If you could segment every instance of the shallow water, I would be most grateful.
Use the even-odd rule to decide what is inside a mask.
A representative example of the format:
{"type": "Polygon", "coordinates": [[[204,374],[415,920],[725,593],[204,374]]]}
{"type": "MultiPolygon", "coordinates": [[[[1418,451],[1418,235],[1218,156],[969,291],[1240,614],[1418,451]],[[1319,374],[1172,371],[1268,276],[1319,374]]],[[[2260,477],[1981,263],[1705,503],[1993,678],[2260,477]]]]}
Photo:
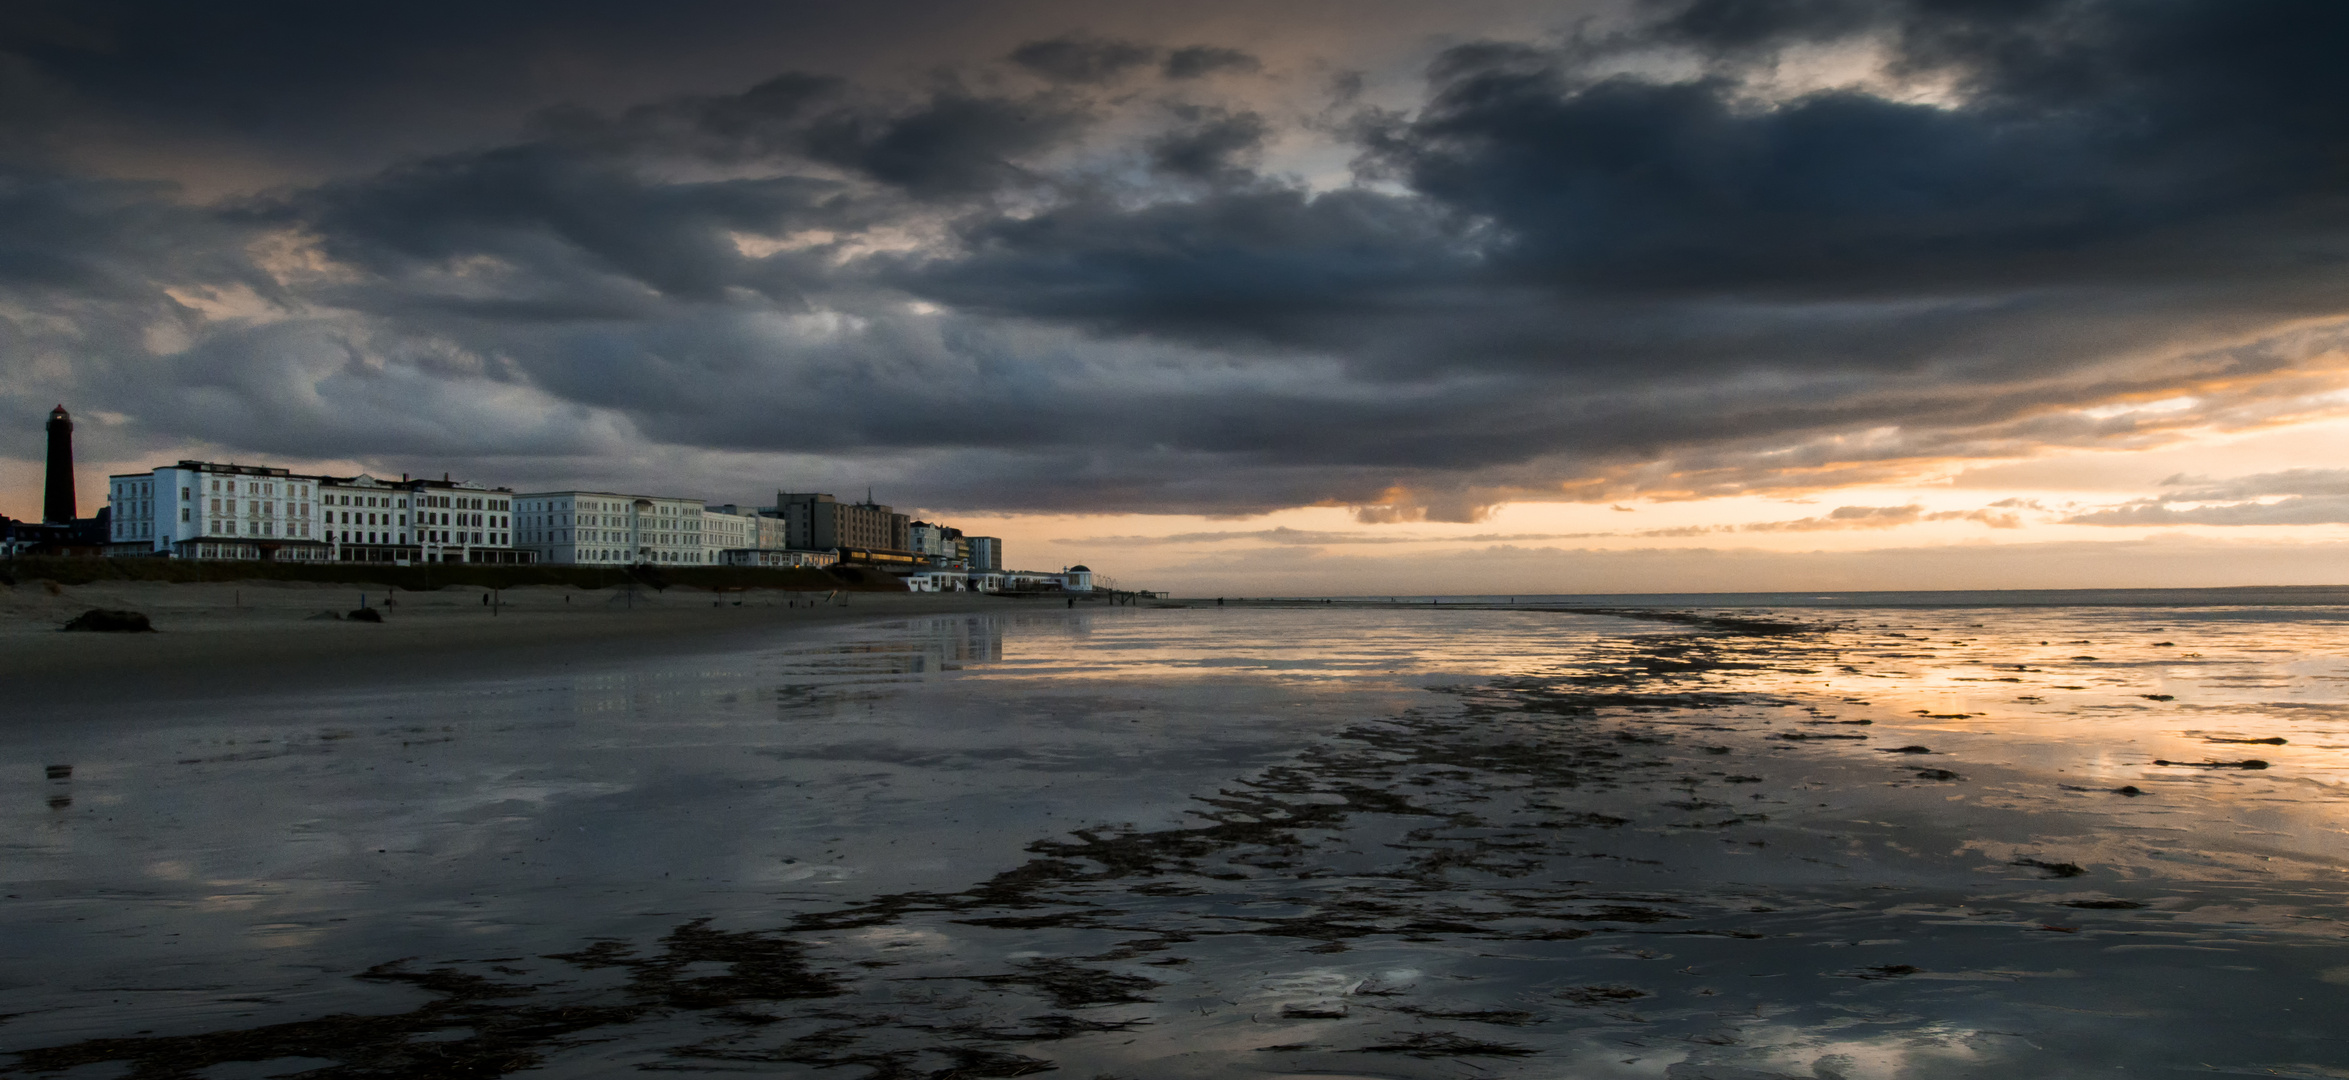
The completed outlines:
{"type": "Polygon", "coordinates": [[[2349,1077],[2340,1024],[2349,969],[2342,931],[2349,666],[2341,607],[1809,609],[1666,622],[1547,611],[1194,609],[922,620],[801,632],[754,649],[458,683],[415,678],[125,714],[0,733],[0,1014],[17,1071],[162,1077],[824,1072],[827,1076],[1206,1075],[1811,1077],[2058,1076],[2179,1069],[2349,1077]]]}

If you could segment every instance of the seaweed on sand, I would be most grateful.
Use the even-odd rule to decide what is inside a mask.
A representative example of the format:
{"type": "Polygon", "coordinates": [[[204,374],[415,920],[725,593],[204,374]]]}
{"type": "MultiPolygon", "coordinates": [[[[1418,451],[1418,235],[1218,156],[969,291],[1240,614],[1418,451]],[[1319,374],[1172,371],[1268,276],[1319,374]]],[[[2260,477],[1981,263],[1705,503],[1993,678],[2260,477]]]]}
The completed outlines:
{"type": "Polygon", "coordinates": [[[384,1015],[338,1014],[291,1022],[190,1035],[91,1039],[67,1045],[17,1051],[17,1071],[48,1073],[111,1062],[128,1063],[130,1080],[184,1080],[222,1065],[287,1058],[320,1058],[337,1063],[303,1074],[323,1080],[420,1076],[493,1077],[536,1066],[543,1060],[542,1050],[590,1029],[637,1020],[643,1012],[636,1006],[526,1005],[505,1000],[532,994],[532,988],[499,983],[446,967],[413,973],[394,960],[357,975],[366,981],[407,983],[433,995],[432,1000],[407,1012],[384,1015]],[[461,1039],[423,1039],[427,1034],[468,1028],[473,1034],[461,1039]]]}
{"type": "Polygon", "coordinates": [[[1468,1057],[1522,1057],[1538,1053],[1533,1048],[1515,1044],[1493,1042],[1446,1032],[1419,1032],[1401,1038],[1351,1049],[1345,1052],[1397,1054],[1429,1059],[1468,1057]]]}
{"type": "Polygon", "coordinates": [[[1463,1020],[1503,1026],[1523,1026],[1534,1023],[1538,1019],[1536,1015],[1527,1011],[1503,1009],[1463,1009],[1449,1010],[1408,1005],[1394,1006],[1395,1011],[1428,1019],[1451,1020],[1463,1020]]]}
{"type": "Polygon", "coordinates": [[[1647,990],[1615,984],[1596,984],[1569,988],[1558,992],[1557,996],[1572,1004],[1585,1007],[1598,1007],[1614,1005],[1651,996],[1647,990]]]}
{"type": "Polygon", "coordinates": [[[1670,623],[1727,635],[1776,637],[1818,634],[1839,628],[1838,624],[1808,623],[1769,617],[1717,613],[1618,608],[1575,608],[1576,613],[1601,615],[1637,620],[1670,623]]]}
{"type": "MultiPolygon", "coordinates": [[[[558,1053],[594,1040],[655,1039],[635,1068],[664,1070],[789,1064],[871,1078],[1017,1076],[1057,1067],[1012,1045],[1072,1041],[1071,1052],[1170,1011],[1154,1002],[1163,984],[1128,965],[1178,965],[1212,956],[1211,943],[1260,955],[1342,952],[1363,940],[1547,943],[1625,933],[1759,936],[1723,923],[1717,897],[1605,891],[1567,878],[1577,859],[1661,864],[1569,845],[1619,842],[1759,819],[1702,796],[1706,785],[1759,779],[1699,771],[1756,744],[1696,745],[1683,729],[1714,730],[1740,709],[1799,706],[1770,695],[1732,692],[1736,672],[1819,648],[1800,633],[1713,622],[1683,622],[1685,633],[1655,634],[1561,674],[1453,688],[1446,706],[1356,724],[1293,757],[1196,799],[1192,820],[1166,829],[1096,826],[1035,840],[1024,863],[957,889],[901,892],[777,913],[770,928],[730,928],[693,918],[652,941],[593,941],[546,959],[623,976],[604,988],[551,964],[524,982],[494,980],[456,967],[377,966],[359,977],[414,986],[433,999],[403,1014],[331,1017],[174,1037],[97,1040],[20,1052],[9,1068],[40,1072],[122,1061],[136,1080],[180,1080],[226,1062],[313,1055],[336,1063],[309,1074],[317,1080],[415,1076],[493,1076],[550,1065],[558,1053]],[[1723,820],[1626,829],[1640,816],[1596,795],[1632,784],[1653,792],[1640,806],[1703,812],[1723,820]],[[860,932],[892,927],[935,931],[949,952],[868,953],[860,932]],[[999,958],[1012,949],[1041,951],[1009,965],[999,958]]],[[[1535,1050],[1438,1029],[1449,1023],[1539,1028],[1550,1021],[1513,1009],[1444,1009],[1368,1001],[1404,991],[1373,982],[1355,989],[1350,1024],[1369,1011],[1398,1011],[1430,1029],[1332,1040],[1353,1052],[1433,1058],[1521,1057],[1535,1050]]],[[[1589,985],[1559,992],[1563,1005],[1606,1010],[1649,995],[1626,985],[1589,985]]]]}
{"type": "Polygon", "coordinates": [[[1073,1009],[1112,1004],[1146,1003],[1153,1000],[1146,993],[1160,985],[1157,981],[1142,976],[1112,972],[1081,966],[1059,958],[1044,958],[1022,962],[1017,973],[956,977],[993,986],[1024,986],[1039,991],[1061,1008],[1073,1009]]]}
{"type": "Polygon", "coordinates": [[[578,952],[548,956],[587,969],[618,967],[628,970],[627,992],[635,999],[683,1009],[717,1009],[752,1001],[773,1001],[837,996],[844,988],[838,974],[813,970],[805,962],[805,944],[769,931],[716,931],[705,917],[679,926],[662,939],[660,952],[641,957],[622,943],[604,942],[578,952]],[[723,973],[687,976],[685,970],[703,962],[724,965],[723,973]]]}
{"type": "Polygon", "coordinates": [[[1343,1005],[1325,1006],[1289,1004],[1284,1005],[1279,1015],[1283,1019],[1321,1020],[1344,1019],[1350,1015],[1350,1010],[1343,1005]]]}
{"type": "Polygon", "coordinates": [[[877,1049],[866,1046],[862,1036],[870,1022],[835,1025],[772,1045],[743,1044],[738,1038],[722,1036],[678,1049],[668,1056],[696,1064],[670,1063],[640,1065],[644,1071],[707,1071],[706,1061],[745,1064],[798,1064],[826,1070],[853,1066],[865,1068],[865,1080],[961,1080],[965,1078],[1025,1076],[1058,1068],[1052,1061],[967,1043],[944,1043],[914,1048],[877,1049]]]}

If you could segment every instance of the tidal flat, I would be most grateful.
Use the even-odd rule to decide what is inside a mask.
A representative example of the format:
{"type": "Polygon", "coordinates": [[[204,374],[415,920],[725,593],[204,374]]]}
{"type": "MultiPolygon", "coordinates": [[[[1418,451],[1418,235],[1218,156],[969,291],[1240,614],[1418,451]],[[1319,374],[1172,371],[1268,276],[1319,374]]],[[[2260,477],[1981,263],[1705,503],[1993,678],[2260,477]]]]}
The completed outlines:
{"type": "Polygon", "coordinates": [[[444,678],[422,661],[182,702],[164,691],[89,715],[0,724],[0,1074],[94,1078],[788,1075],[839,1077],[1565,1076],[1729,1080],[2169,1074],[2349,1077],[2349,842],[2349,608],[2329,605],[1662,609],[1604,614],[1522,607],[1205,607],[946,615],[782,629],[684,654],[605,646],[566,663],[444,678]]]}

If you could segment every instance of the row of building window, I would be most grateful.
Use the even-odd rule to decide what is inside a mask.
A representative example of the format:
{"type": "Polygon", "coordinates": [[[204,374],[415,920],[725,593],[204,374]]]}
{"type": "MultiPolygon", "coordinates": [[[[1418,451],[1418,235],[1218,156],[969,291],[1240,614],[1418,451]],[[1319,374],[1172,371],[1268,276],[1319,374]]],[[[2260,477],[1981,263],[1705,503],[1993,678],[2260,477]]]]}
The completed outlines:
{"type": "MultiPolygon", "coordinates": [[[[180,538],[275,537],[324,540],[328,544],[459,546],[515,546],[517,540],[541,548],[540,556],[603,563],[722,563],[753,549],[784,546],[784,524],[778,519],[770,539],[766,520],[739,513],[731,505],[718,512],[697,501],[569,493],[522,500],[506,492],[440,494],[421,483],[392,487],[363,477],[355,486],[391,488],[383,491],[352,490],[333,479],[305,481],[278,471],[182,462],[182,482],[124,476],[114,483],[115,538],[136,541],[158,540],[174,534],[161,526],[173,513],[148,500],[158,489],[176,488],[180,538]],[[248,476],[184,476],[214,470],[248,476]]],[[[306,556],[288,548],[290,558],[334,558],[328,546],[306,556]]]]}
{"type": "Polygon", "coordinates": [[[641,557],[633,556],[624,549],[577,549],[576,562],[601,562],[630,563],[642,561],[677,563],[701,563],[706,560],[703,552],[646,552],[641,557]]]}
{"type": "MultiPolygon", "coordinates": [[[[243,494],[247,495],[278,496],[280,483],[267,481],[245,481],[243,494]]],[[[239,495],[237,480],[210,479],[209,488],[210,493],[220,495],[239,495]]],[[[302,483],[284,483],[284,495],[295,498],[305,498],[311,494],[310,485],[302,483]]],[[[190,491],[184,486],[180,489],[182,500],[190,498],[190,491]]]]}
{"type": "MultiPolygon", "coordinates": [[[[245,521],[241,530],[236,520],[223,520],[208,523],[203,531],[213,535],[280,536],[276,521],[245,521]]],[[[293,538],[309,538],[311,534],[310,524],[306,522],[289,522],[285,526],[282,536],[293,538]]]]}

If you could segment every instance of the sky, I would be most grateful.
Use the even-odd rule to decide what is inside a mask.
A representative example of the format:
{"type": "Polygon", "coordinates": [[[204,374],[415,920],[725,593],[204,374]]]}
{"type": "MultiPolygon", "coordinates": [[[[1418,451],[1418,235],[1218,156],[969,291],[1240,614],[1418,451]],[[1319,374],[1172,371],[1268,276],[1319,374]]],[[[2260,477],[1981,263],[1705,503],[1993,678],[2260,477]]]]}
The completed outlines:
{"type": "Polygon", "coordinates": [[[0,8],[0,417],[0,514],[37,517],[46,410],[75,413],[84,510],[102,501],[105,475],[194,457],[340,474],[445,474],[518,489],[590,488],[760,504],[778,490],[832,490],[1003,539],[1012,564],[1042,570],[1081,561],[1126,586],[1229,595],[2103,587],[2349,583],[2349,65],[2349,6],[2314,0],[1615,0],[1604,2],[821,3],[16,3],[0,8]]]}

